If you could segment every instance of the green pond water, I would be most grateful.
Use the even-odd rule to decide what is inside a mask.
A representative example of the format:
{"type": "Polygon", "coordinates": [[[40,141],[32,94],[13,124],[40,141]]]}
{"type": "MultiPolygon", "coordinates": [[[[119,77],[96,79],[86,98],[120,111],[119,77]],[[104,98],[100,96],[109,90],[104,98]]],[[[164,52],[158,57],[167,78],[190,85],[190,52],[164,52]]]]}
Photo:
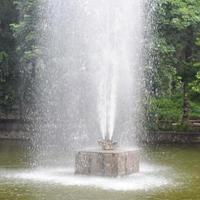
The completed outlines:
{"type": "Polygon", "coordinates": [[[200,200],[200,146],[188,146],[184,145],[178,146],[157,146],[145,147],[142,152],[142,156],[141,173],[130,178],[102,179],[104,178],[76,177],[66,169],[58,168],[55,174],[53,167],[49,169],[31,169],[30,166],[31,153],[27,153],[27,145],[20,142],[12,141],[0,141],[0,200],[144,200],[200,200]]]}

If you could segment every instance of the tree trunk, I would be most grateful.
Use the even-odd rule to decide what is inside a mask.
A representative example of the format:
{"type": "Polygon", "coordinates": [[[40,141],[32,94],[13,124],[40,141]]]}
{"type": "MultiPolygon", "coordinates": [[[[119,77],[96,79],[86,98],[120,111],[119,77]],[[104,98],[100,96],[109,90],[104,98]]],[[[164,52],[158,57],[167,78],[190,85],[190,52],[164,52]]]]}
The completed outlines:
{"type": "Polygon", "coordinates": [[[185,124],[189,124],[189,115],[190,107],[188,94],[187,87],[186,83],[183,83],[183,110],[182,123],[185,124]]]}
{"type": "MultiPolygon", "coordinates": [[[[190,79],[188,76],[187,72],[188,68],[184,67],[184,71],[183,75],[184,79],[183,80],[183,110],[182,123],[188,125],[190,124],[189,119],[189,113],[190,109],[189,98],[188,90],[187,86],[190,79]]],[[[192,62],[193,49],[192,45],[192,41],[194,41],[194,38],[193,31],[192,27],[188,27],[187,29],[187,33],[186,44],[184,53],[185,59],[184,57],[185,62],[189,64],[190,63],[192,62]]]]}

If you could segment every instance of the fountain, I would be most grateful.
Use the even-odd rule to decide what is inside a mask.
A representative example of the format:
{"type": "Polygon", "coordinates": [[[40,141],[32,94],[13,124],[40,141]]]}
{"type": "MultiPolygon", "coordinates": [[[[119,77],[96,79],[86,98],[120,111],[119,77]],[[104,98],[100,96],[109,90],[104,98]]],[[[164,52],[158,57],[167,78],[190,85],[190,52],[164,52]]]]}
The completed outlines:
{"type": "Polygon", "coordinates": [[[103,176],[114,177],[128,175],[138,172],[139,172],[139,150],[135,149],[117,148],[114,147],[118,144],[117,143],[112,141],[113,140],[106,139],[98,142],[101,147],[101,149],[87,149],[80,151],[76,154],[75,165],[75,174],[92,175],[99,176],[103,176]]]}
{"type": "Polygon", "coordinates": [[[105,140],[100,141],[102,140],[98,141],[98,143],[102,148],[102,150],[114,150],[114,149],[117,144],[117,142],[113,142],[113,141],[109,139],[105,139],[105,140]]]}
{"type": "Polygon", "coordinates": [[[48,0],[44,2],[44,9],[39,26],[41,25],[41,37],[39,42],[42,47],[44,57],[39,64],[39,80],[37,81],[40,94],[38,109],[39,119],[36,125],[37,131],[32,140],[37,149],[35,161],[39,165],[54,166],[63,166],[74,165],[74,152],[77,152],[75,158],[75,174],[82,174],[114,177],[128,175],[139,171],[139,152],[136,146],[136,138],[142,129],[141,98],[143,83],[143,71],[141,61],[141,53],[143,38],[143,23],[142,19],[143,7],[143,0],[138,0],[134,1],[130,0],[82,0],[77,1],[71,0],[48,0]]]}
{"type": "Polygon", "coordinates": [[[89,175],[102,176],[114,177],[128,175],[139,172],[139,150],[135,149],[118,148],[117,146],[117,142],[115,142],[111,139],[108,138],[98,141],[98,143],[101,148],[99,149],[95,148],[91,149],[87,149],[79,151],[76,153],[75,164],[75,174],[89,175]]]}

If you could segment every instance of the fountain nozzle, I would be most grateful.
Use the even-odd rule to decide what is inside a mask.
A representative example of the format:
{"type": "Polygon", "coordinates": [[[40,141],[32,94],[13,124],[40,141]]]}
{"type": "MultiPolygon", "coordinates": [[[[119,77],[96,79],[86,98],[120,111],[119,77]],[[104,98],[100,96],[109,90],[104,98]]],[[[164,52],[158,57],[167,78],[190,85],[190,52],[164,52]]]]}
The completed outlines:
{"type": "Polygon", "coordinates": [[[117,142],[115,142],[109,139],[103,139],[105,140],[98,141],[98,143],[102,148],[104,150],[114,150],[116,148],[117,144],[117,142]]]}

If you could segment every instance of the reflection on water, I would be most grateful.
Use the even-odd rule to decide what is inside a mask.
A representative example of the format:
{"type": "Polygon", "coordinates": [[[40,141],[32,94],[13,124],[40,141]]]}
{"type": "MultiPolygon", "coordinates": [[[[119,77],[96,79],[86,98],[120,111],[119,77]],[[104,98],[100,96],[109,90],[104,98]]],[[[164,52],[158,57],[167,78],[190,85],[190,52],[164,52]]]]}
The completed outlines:
{"type": "Polygon", "coordinates": [[[109,178],[77,176],[73,176],[73,169],[60,167],[54,168],[39,168],[31,169],[29,162],[30,161],[28,152],[29,146],[25,143],[10,141],[11,142],[5,141],[0,143],[0,199],[15,200],[50,199],[55,200],[74,199],[121,199],[125,200],[144,199],[167,199],[171,200],[180,199],[190,199],[195,200],[200,199],[200,176],[199,172],[200,160],[200,146],[195,146],[191,147],[185,146],[166,146],[147,148],[144,153],[144,160],[141,165],[141,173],[126,177],[116,178],[109,178]]]}

